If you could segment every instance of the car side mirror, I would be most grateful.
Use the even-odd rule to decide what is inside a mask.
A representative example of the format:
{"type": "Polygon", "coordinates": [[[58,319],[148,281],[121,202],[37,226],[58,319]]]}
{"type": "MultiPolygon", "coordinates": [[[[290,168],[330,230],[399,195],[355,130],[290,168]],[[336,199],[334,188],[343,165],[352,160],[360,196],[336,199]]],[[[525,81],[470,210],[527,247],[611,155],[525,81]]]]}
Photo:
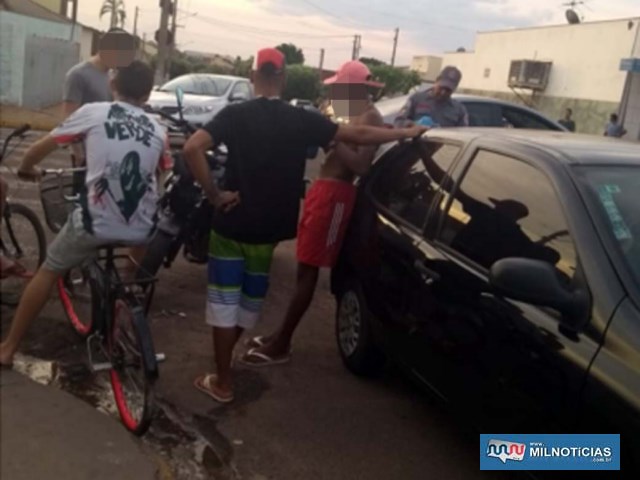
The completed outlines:
{"type": "Polygon", "coordinates": [[[510,299],[544,307],[549,307],[561,313],[563,317],[563,324],[573,330],[580,330],[589,319],[589,302],[588,295],[581,289],[571,290],[561,283],[559,275],[554,266],[547,262],[523,258],[506,258],[495,263],[490,270],[489,282],[494,292],[510,299]]]}

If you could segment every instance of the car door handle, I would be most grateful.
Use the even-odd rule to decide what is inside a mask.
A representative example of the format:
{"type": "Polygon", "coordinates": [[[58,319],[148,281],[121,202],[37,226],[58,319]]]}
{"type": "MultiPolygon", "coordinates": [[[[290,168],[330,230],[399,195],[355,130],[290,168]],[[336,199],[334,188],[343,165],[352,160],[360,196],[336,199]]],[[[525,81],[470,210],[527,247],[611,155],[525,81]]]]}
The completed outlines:
{"type": "Polygon", "coordinates": [[[418,272],[423,280],[427,285],[431,285],[436,282],[440,280],[440,275],[436,272],[432,270],[425,266],[423,262],[419,260],[415,260],[414,267],[418,272]]]}

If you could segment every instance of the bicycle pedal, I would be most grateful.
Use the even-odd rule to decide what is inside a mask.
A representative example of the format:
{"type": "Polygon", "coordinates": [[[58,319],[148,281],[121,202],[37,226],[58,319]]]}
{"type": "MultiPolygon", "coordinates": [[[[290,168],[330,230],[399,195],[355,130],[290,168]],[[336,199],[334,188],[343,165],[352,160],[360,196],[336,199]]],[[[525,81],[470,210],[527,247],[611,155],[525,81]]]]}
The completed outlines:
{"type": "Polygon", "coordinates": [[[112,369],[113,367],[111,363],[109,362],[102,362],[100,363],[92,363],[90,364],[90,368],[93,373],[97,373],[107,371],[112,369]]]}
{"type": "Polygon", "coordinates": [[[156,357],[156,361],[157,363],[161,363],[165,361],[166,361],[166,355],[163,353],[158,353],[154,356],[156,357]]]}

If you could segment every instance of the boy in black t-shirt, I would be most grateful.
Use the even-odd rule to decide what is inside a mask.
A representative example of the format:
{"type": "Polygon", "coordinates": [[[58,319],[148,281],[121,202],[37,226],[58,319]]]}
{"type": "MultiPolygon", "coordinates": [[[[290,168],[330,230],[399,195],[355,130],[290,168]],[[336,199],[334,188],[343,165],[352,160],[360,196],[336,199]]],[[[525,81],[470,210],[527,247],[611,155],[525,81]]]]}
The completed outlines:
{"type": "MultiPolygon", "coordinates": [[[[260,314],[263,300],[267,292],[269,271],[274,248],[280,241],[295,238],[308,148],[316,146],[327,148],[332,141],[368,145],[374,145],[419,136],[427,129],[419,126],[406,129],[390,129],[361,126],[338,125],[317,114],[287,104],[279,98],[285,84],[285,63],[283,54],[272,47],[258,51],[253,74],[256,99],[226,107],[208,124],[189,139],[184,148],[185,158],[196,179],[203,187],[210,202],[216,207],[211,234],[206,322],[212,326],[217,373],[202,375],[195,380],[195,387],[223,404],[233,401],[231,362],[234,347],[244,330],[253,328],[260,314]],[[226,144],[229,153],[225,178],[226,191],[219,191],[212,180],[204,153],[215,144],[226,144]]],[[[336,149],[349,148],[338,143],[336,149]]]]}

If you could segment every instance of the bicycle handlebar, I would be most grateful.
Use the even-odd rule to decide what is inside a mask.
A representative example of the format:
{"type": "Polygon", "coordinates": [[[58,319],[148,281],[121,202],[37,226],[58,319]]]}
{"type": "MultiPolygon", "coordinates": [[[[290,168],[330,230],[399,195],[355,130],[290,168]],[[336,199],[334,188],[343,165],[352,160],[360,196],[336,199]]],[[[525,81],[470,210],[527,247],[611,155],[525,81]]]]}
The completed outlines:
{"type": "Polygon", "coordinates": [[[151,109],[151,112],[156,114],[169,121],[176,126],[187,131],[185,133],[191,134],[195,133],[197,129],[191,124],[187,121],[183,119],[178,119],[167,113],[161,110],[157,110],[151,109]]]}
{"type": "Polygon", "coordinates": [[[10,142],[13,138],[21,136],[32,128],[29,124],[25,124],[20,127],[14,130],[8,135],[4,141],[0,155],[0,161],[2,161],[7,149],[10,142]]]}

